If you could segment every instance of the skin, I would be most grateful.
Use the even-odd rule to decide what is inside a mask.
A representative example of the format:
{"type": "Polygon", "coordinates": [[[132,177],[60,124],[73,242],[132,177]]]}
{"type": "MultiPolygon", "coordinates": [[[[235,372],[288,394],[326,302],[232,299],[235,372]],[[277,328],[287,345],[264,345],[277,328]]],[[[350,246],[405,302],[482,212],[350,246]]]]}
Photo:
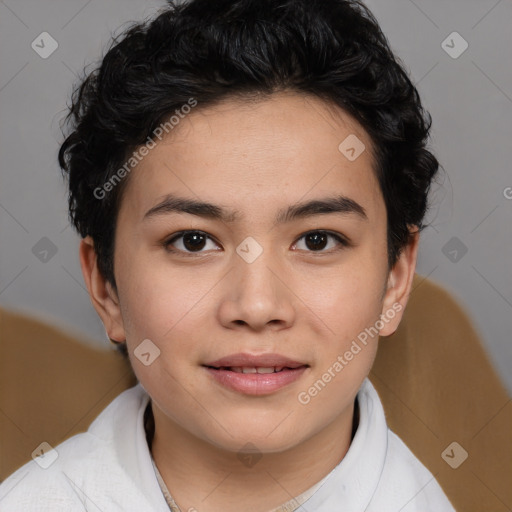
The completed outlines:
{"type": "MultiPolygon", "coordinates": [[[[416,234],[391,270],[387,266],[386,208],[375,174],[371,140],[360,125],[343,111],[316,98],[285,91],[256,102],[228,99],[214,107],[196,108],[140,162],[129,178],[120,209],[116,234],[114,263],[117,294],[98,271],[93,241],[87,237],[80,244],[81,265],[91,299],[111,339],[126,340],[134,372],[151,397],[155,421],[153,455],[162,476],[181,510],[214,511],[267,511],[298,495],[323,478],[342,460],[350,445],[355,395],[372,366],[377,348],[377,336],[307,404],[300,403],[296,396],[317,381],[350,346],[353,339],[398,303],[406,306],[416,262],[418,238],[416,234]],[[310,366],[299,380],[268,396],[250,396],[226,389],[215,382],[201,365],[240,351],[253,354],[278,353],[310,366]],[[324,213],[275,224],[276,213],[298,203],[343,195],[363,206],[367,219],[355,213],[324,213]],[[169,212],[144,219],[144,214],[170,194],[238,211],[238,217],[221,221],[184,213],[169,212]],[[165,242],[181,230],[201,230],[209,236],[198,254],[180,238],[166,249],[165,242]],[[337,148],[349,134],[355,134],[367,148],[355,161],[349,161],[337,148]],[[132,354],[143,339],[149,339],[162,351],[152,364],[145,366],[132,354]],[[264,252],[250,264],[237,254],[236,247],[248,236],[255,238],[264,252]],[[350,239],[347,247],[329,236],[323,245],[308,244],[304,234],[316,230],[326,230],[350,239]],[[240,461],[239,452],[249,441],[263,457],[250,466],[240,461]]],[[[403,310],[379,330],[382,337],[391,334],[398,327],[403,310]]]]}

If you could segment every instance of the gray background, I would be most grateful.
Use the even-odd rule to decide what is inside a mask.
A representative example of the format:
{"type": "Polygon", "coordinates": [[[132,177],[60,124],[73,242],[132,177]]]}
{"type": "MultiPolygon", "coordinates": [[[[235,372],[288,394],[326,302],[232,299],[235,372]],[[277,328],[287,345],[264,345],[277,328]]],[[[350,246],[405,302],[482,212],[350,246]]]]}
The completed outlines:
{"type": "MultiPolygon", "coordinates": [[[[423,233],[418,270],[452,292],[470,315],[506,385],[512,391],[511,317],[512,313],[512,242],[510,225],[512,221],[512,50],[512,2],[508,0],[385,0],[368,2],[398,56],[403,60],[433,118],[432,147],[447,172],[432,195],[431,226],[423,233]],[[455,58],[462,48],[462,41],[449,35],[456,30],[469,45],[466,51],[455,58]]],[[[152,15],[164,5],[163,1],[121,0],[0,0],[0,149],[1,161],[0,210],[0,306],[25,312],[60,326],[95,345],[108,346],[103,328],[93,309],[83,283],[78,257],[78,237],[67,222],[65,188],[55,159],[61,138],[60,125],[73,84],[85,65],[98,59],[112,32],[125,23],[152,15]],[[48,32],[58,43],[57,51],[43,60],[30,45],[43,32],[48,32]]]]}

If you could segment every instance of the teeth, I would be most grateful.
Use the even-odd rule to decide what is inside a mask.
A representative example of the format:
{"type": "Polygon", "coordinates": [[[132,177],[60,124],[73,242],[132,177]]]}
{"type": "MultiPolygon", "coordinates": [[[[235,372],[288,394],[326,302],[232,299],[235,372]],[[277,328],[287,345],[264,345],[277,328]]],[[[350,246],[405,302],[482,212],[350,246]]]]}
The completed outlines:
{"type": "Polygon", "coordinates": [[[237,373],[243,373],[247,374],[252,373],[257,373],[257,369],[253,367],[254,368],[244,367],[231,367],[227,369],[229,369],[237,373]]]}
{"type": "Polygon", "coordinates": [[[266,368],[262,367],[261,368],[257,368],[257,373],[262,374],[266,374],[273,373],[276,371],[274,367],[270,367],[266,368]]]}
{"type": "Polygon", "coordinates": [[[280,371],[285,367],[282,366],[278,367],[231,367],[230,370],[238,373],[251,374],[257,373],[260,374],[268,374],[278,372],[280,371]]]}

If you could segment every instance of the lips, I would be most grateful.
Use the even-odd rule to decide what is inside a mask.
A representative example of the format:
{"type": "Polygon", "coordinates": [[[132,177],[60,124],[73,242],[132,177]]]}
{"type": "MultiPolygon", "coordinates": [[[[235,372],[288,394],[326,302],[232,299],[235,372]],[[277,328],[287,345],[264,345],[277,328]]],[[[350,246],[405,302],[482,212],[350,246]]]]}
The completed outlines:
{"type": "Polygon", "coordinates": [[[260,355],[242,354],[234,354],[203,365],[213,380],[225,387],[236,392],[248,395],[266,395],[271,394],[287,386],[301,378],[305,371],[309,368],[308,364],[296,361],[277,354],[264,354],[260,355]]]}
{"type": "Polygon", "coordinates": [[[267,369],[271,368],[279,371],[286,367],[286,368],[293,369],[309,365],[303,362],[299,362],[278,354],[267,354],[253,355],[245,353],[240,353],[224,357],[215,361],[207,363],[203,366],[219,369],[228,369],[235,371],[240,368],[247,369],[267,369]]]}

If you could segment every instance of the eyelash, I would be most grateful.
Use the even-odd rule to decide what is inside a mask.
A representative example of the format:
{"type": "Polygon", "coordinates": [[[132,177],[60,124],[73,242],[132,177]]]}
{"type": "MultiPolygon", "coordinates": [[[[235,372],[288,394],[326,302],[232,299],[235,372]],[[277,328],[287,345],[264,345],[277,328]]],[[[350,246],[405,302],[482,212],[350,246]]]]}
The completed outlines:
{"type": "MultiPolygon", "coordinates": [[[[313,234],[324,234],[335,239],[341,247],[327,250],[311,251],[313,250],[305,251],[314,254],[327,254],[341,250],[351,246],[352,245],[348,239],[337,233],[326,230],[311,230],[301,235],[293,245],[295,245],[301,240],[307,236],[313,234]]],[[[167,252],[184,254],[188,256],[200,255],[204,251],[184,251],[180,249],[173,248],[172,244],[187,234],[195,233],[203,235],[218,245],[213,238],[203,231],[199,230],[187,230],[176,233],[162,243],[167,252]]]]}

